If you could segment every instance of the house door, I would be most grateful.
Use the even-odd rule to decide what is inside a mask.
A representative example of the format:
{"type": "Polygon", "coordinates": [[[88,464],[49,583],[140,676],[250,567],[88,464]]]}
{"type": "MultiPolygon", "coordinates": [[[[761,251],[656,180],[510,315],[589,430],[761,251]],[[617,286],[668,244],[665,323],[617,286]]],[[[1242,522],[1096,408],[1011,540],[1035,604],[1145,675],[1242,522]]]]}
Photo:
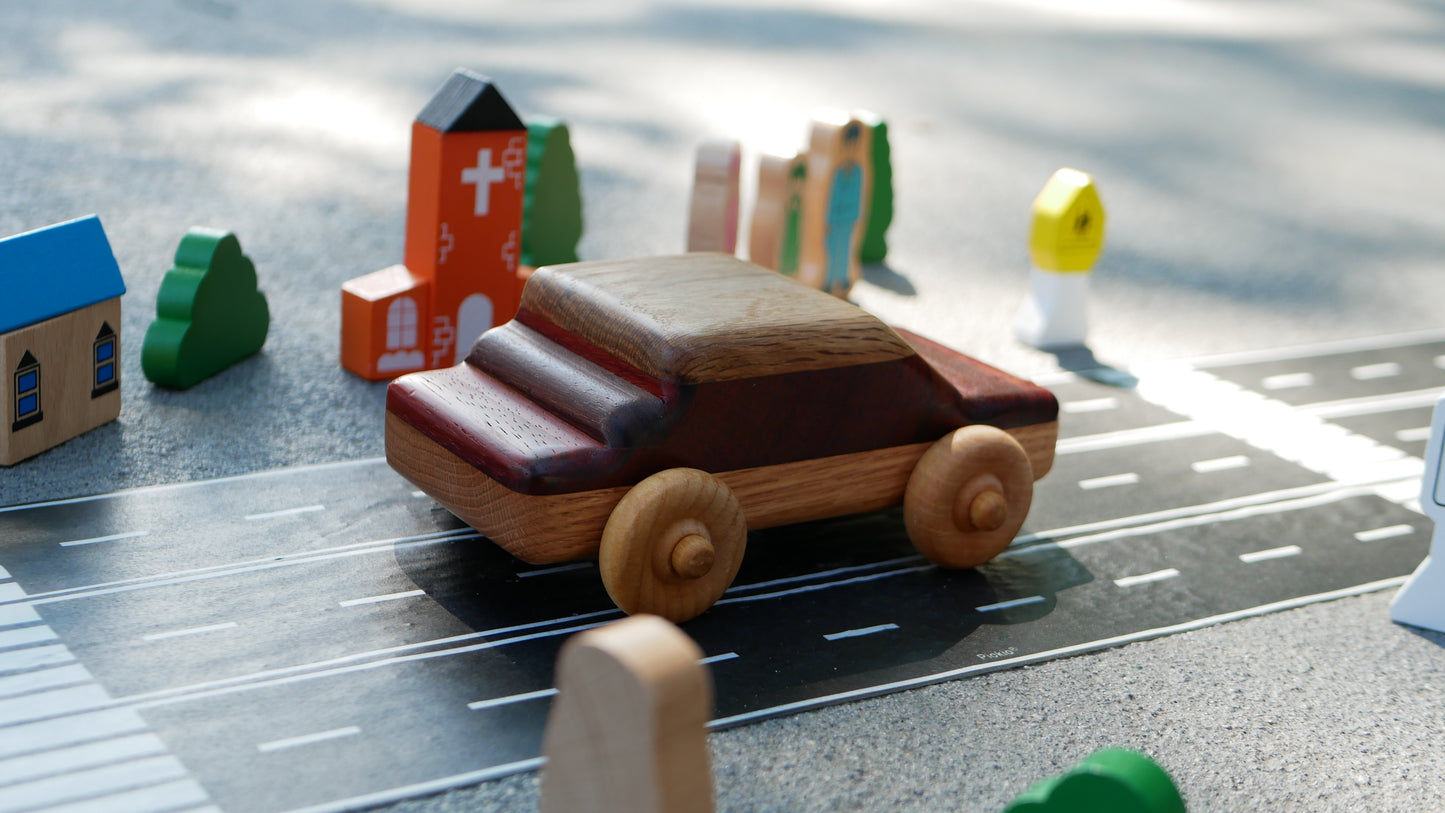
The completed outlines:
{"type": "Polygon", "coordinates": [[[458,325],[455,364],[464,360],[477,337],[493,326],[494,309],[491,299],[482,294],[471,294],[463,301],[458,312],[458,325]]]}

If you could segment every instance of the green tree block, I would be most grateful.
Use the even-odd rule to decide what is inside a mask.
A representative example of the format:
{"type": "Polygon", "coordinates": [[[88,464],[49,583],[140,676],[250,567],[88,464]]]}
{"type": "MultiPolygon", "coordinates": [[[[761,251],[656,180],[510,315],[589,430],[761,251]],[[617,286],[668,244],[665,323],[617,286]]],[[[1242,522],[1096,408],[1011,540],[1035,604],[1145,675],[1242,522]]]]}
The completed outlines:
{"type": "Polygon", "coordinates": [[[534,267],[578,261],[576,247],[583,231],[582,206],[579,177],[567,127],[560,119],[537,117],[527,120],[528,144],[523,214],[521,264],[534,267]]]}
{"type": "Polygon", "coordinates": [[[269,327],[269,311],[266,299],[259,290],[253,262],[243,254],[238,239],[229,232],[197,227],[190,229],[177,247],[173,267],[166,273],[158,293],[157,317],[145,334],[142,350],[142,372],[156,385],[185,390],[262,349],[269,327]]]}
{"type": "Polygon", "coordinates": [[[882,262],[887,254],[886,232],[893,219],[894,209],[891,155],[886,122],[874,114],[860,113],[859,117],[872,131],[871,152],[872,186],[868,219],[858,258],[863,262],[882,262]]]}
{"type": "Polygon", "coordinates": [[[1185,805],[1172,780],[1164,770],[1146,756],[1129,750],[1115,748],[1098,751],[1062,775],[1038,783],[1010,803],[1003,813],[1185,813],[1185,805]]]}

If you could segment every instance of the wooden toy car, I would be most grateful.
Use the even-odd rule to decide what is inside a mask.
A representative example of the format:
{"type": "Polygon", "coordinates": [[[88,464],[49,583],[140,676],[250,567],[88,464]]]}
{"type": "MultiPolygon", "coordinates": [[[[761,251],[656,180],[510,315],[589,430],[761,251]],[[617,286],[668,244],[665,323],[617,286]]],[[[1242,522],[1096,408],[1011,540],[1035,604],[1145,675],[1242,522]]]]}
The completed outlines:
{"type": "Polygon", "coordinates": [[[748,530],[876,510],[903,503],[908,536],[928,559],[944,567],[967,569],[1002,552],[1023,524],[1035,480],[1051,468],[1057,434],[1057,402],[1050,392],[913,334],[894,329],[846,302],[725,254],[694,254],[641,260],[592,262],[541,268],[527,282],[517,318],[480,336],[462,365],[404,376],[389,386],[385,450],[393,468],[510,553],[532,564],[598,557],[603,583],[619,608],[683,621],[709,608],[731,584],[741,562],[748,530]]]}

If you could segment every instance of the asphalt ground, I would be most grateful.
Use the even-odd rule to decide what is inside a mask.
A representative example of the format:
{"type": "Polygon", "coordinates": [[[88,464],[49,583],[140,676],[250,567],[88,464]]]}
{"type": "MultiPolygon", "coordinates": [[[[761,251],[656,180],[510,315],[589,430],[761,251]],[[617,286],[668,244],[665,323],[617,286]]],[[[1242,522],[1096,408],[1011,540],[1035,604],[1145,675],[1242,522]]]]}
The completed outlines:
{"type": "MultiPolygon", "coordinates": [[[[339,283],[401,259],[409,124],[436,86],[459,64],[491,74],[517,110],[568,120],[582,173],[588,260],[681,251],[694,147],[707,136],[736,135],[752,149],[797,146],[816,107],[871,108],[889,119],[898,200],[887,265],[871,268],[853,298],[891,321],[1021,374],[1038,375],[1082,363],[1014,345],[1008,326],[1027,289],[1027,207],[1053,170],[1068,165],[1094,173],[1110,217],[1106,250],[1092,277],[1090,354],[1114,366],[1439,327],[1438,259],[1445,247],[1445,152],[1442,135],[1445,9],[1433,3],[1375,2],[950,3],[508,4],[493,8],[459,2],[76,2],[0,6],[0,233],[11,234],[93,212],[101,216],[126,279],[122,419],[0,474],[0,503],[10,504],[381,454],[381,387],[352,377],[337,365],[339,283]],[[154,389],[140,374],[139,348],[161,278],[186,227],[203,224],[234,230],[256,264],[274,319],[263,354],[183,394],[154,389]]],[[[1441,640],[1388,622],[1388,591],[720,732],[711,739],[721,809],[997,809],[1026,786],[1109,744],[1137,747],[1170,768],[1193,810],[1441,808],[1441,640]]],[[[399,806],[403,809],[518,809],[535,802],[535,776],[528,774],[399,806]]]]}

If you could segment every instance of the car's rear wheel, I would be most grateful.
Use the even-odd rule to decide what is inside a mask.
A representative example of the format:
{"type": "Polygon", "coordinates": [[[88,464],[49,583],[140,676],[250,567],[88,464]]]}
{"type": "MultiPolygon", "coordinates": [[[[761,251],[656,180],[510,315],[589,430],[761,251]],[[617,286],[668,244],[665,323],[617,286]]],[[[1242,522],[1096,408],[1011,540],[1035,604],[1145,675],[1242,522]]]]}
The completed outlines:
{"type": "Polygon", "coordinates": [[[909,537],[924,556],[941,567],[961,569],[985,563],[1004,550],[1020,529],[1031,505],[1034,477],[1027,454],[1015,438],[998,428],[979,425],[957,429],[931,446],[915,466],[905,491],[904,516],[909,537]]]}
{"type": "Polygon", "coordinates": [[[727,485],[708,473],[694,469],[677,468],[655,473],[631,489],[612,511],[604,530],[598,557],[603,583],[614,602],[627,613],[652,613],[676,622],[688,621],[714,604],[731,584],[742,561],[747,535],[746,521],[739,502],[727,485]]]}

